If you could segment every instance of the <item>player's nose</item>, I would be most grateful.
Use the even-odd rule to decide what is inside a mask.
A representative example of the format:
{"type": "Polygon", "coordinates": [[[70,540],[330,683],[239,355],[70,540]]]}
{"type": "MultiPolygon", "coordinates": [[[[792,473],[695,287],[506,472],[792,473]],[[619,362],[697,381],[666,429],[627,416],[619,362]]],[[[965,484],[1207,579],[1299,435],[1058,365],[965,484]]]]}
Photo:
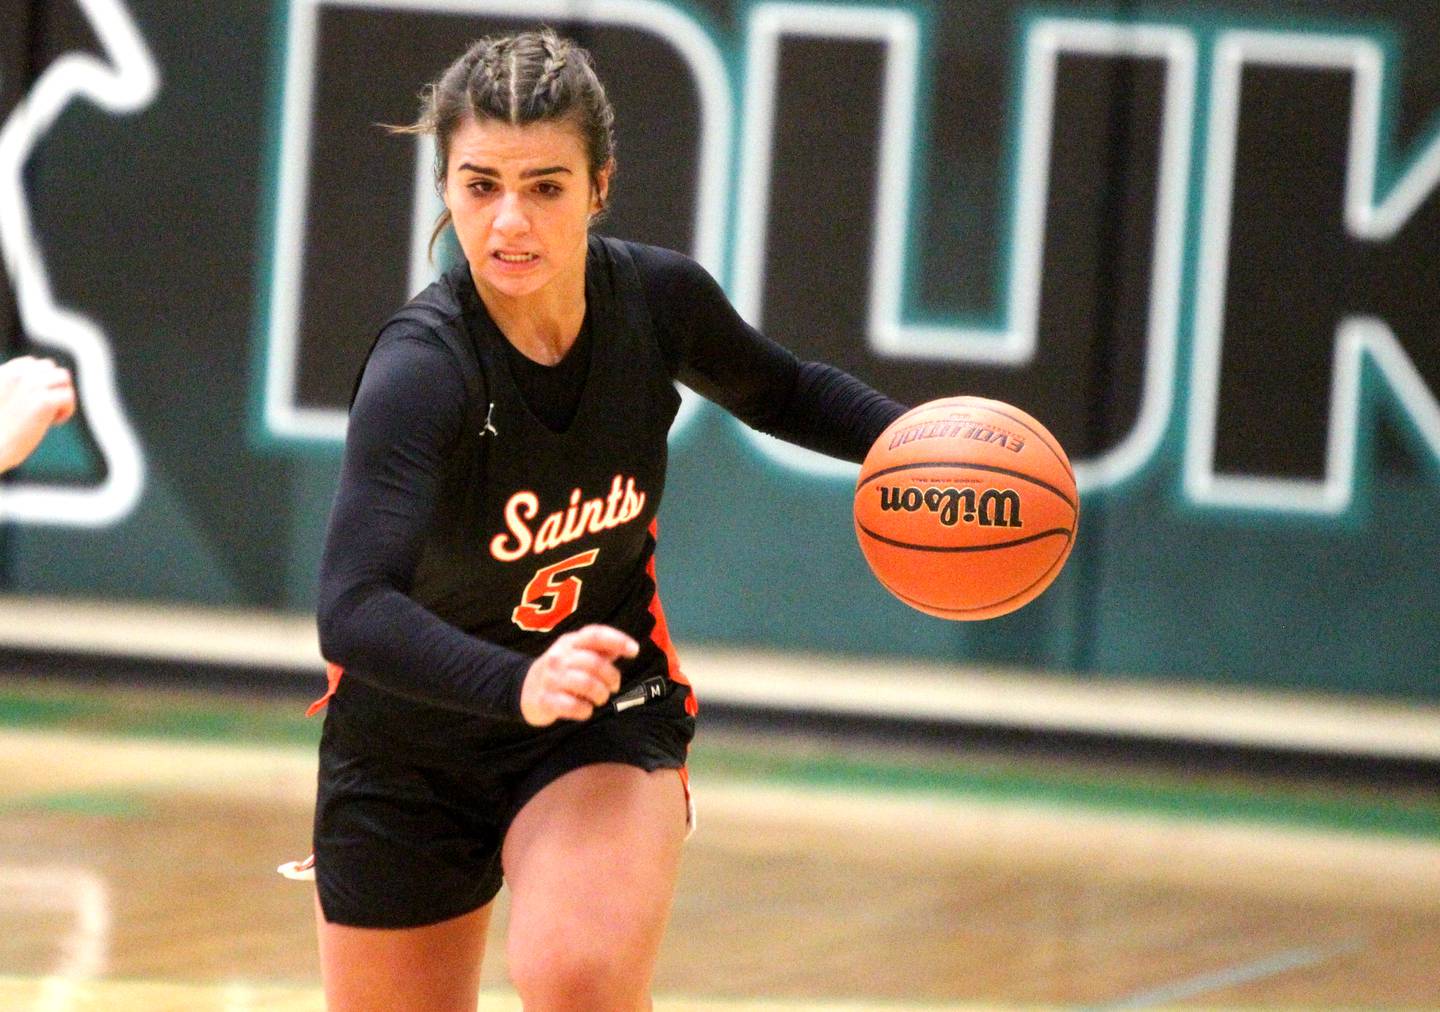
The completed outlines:
{"type": "Polygon", "coordinates": [[[529,220],[518,194],[511,193],[501,197],[496,212],[494,227],[500,233],[506,235],[519,235],[529,231],[529,220]]]}

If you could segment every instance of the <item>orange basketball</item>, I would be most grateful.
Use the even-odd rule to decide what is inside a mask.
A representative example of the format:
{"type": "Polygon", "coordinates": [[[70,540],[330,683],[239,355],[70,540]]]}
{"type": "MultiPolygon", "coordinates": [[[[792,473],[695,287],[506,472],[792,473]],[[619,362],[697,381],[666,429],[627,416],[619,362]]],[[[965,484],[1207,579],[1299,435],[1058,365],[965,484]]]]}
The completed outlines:
{"type": "Polygon", "coordinates": [[[928,614],[955,620],[987,619],[1011,612],[1037,597],[1056,578],[1074,545],[1079,507],[1075,477],[1065,452],[1047,429],[1027,413],[1003,402],[962,395],[928,402],[905,413],[885,430],[865,457],[856,486],[854,516],[860,548],[877,579],[900,600],[928,614]]]}

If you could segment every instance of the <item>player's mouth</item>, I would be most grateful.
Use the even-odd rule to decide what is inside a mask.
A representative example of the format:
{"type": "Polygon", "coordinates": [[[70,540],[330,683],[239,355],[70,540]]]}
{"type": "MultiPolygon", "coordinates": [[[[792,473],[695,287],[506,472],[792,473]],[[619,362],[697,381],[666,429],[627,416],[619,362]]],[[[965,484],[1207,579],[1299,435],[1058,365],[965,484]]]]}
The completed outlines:
{"type": "Polygon", "coordinates": [[[539,261],[539,254],[524,252],[496,251],[492,253],[492,258],[505,265],[512,266],[525,266],[539,261]]]}

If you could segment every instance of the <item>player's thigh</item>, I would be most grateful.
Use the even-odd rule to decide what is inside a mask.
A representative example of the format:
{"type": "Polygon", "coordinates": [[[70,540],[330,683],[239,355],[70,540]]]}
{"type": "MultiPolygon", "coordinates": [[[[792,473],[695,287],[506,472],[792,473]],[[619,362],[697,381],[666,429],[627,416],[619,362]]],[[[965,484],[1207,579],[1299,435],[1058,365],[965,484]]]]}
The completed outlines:
{"type": "Polygon", "coordinates": [[[642,987],[647,987],[670,911],[686,829],[686,797],[678,769],[653,770],[608,761],[571,770],[548,784],[524,805],[509,827],[502,850],[503,867],[511,895],[507,949],[512,976],[522,988],[527,977],[565,978],[595,969],[621,967],[642,987]]]}
{"type": "Polygon", "coordinates": [[[439,923],[413,928],[363,928],[327,922],[317,900],[315,908],[322,973],[328,1012],[473,1012],[477,1008],[480,974],[492,904],[439,923]]]}

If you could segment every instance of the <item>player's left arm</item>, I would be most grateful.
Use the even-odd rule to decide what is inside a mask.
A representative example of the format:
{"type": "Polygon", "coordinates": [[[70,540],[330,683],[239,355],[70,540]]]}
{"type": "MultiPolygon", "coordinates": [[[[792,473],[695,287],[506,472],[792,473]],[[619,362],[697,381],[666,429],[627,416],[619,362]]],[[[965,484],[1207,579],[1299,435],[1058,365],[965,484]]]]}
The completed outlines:
{"type": "Polygon", "coordinates": [[[906,408],[842,370],[821,362],[804,362],[744,321],[714,279],[699,264],[679,254],[650,247],[636,247],[636,256],[662,348],[676,378],[757,430],[834,457],[860,462],[880,433],[906,408]]]}

